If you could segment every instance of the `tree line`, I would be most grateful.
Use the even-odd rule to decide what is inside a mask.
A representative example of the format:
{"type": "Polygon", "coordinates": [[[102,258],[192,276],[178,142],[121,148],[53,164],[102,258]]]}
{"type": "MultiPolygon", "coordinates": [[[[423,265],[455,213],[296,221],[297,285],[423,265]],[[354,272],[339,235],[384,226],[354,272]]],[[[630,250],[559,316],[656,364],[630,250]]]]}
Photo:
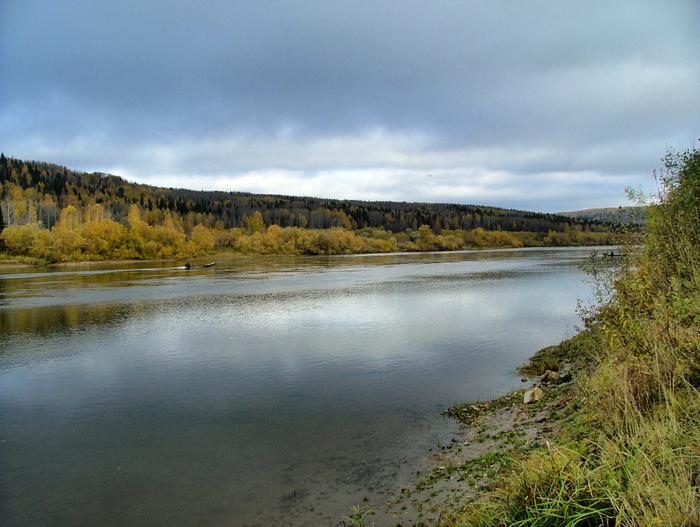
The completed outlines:
{"type": "Polygon", "coordinates": [[[5,187],[2,202],[5,225],[38,220],[49,229],[58,221],[60,210],[70,205],[84,207],[97,203],[103,205],[107,214],[116,221],[124,220],[132,204],[138,204],[146,213],[149,223],[161,222],[165,210],[193,226],[199,224],[214,228],[219,221],[225,229],[245,226],[246,220],[256,211],[261,213],[265,225],[319,229],[338,227],[355,230],[365,228],[381,228],[389,232],[401,232],[407,229],[417,230],[421,225],[428,225],[437,235],[442,230],[482,228],[486,230],[527,231],[539,233],[562,232],[566,226],[599,232],[605,230],[605,224],[599,221],[548,214],[473,205],[429,203],[374,202],[213,191],[199,191],[157,187],[129,182],[118,176],[100,173],[84,173],[53,164],[9,158],[2,154],[0,158],[0,183],[5,187]]]}
{"type": "Polygon", "coordinates": [[[611,240],[604,223],[583,219],[471,205],[355,201],[164,188],[132,183],[114,175],[73,171],[54,164],[14,159],[1,154],[0,159],[0,240],[10,253],[55,261],[86,259],[166,258],[190,257],[222,247],[250,254],[334,254],[343,253],[462,249],[472,247],[512,247],[546,245],[585,245],[607,243],[611,240]]]}

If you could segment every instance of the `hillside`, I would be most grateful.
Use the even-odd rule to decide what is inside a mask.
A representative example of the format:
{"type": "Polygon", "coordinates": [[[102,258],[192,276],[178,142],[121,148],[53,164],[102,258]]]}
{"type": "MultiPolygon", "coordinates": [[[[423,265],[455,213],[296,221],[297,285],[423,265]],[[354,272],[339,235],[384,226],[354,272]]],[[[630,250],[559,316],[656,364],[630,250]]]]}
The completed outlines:
{"type": "Polygon", "coordinates": [[[38,221],[49,229],[58,221],[61,209],[69,205],[83,208],[93,204],[101,204],[110,218],[119,222],[126,218],[130,205],[137,204],[147,212],[149,224],[163,219],[157,211],[168,211],[173,217],[188,218],[187,224],[214,227],[219,221],[224,229],[245,227],[247,218],[259,211],[266,226],[295,227],[314,229],[341,227],[349,229],[378,228],[395,233],[428,225],[435,234],[444,230],[481,228],[487,231],[530,232],[538,233],[559,232],[569,229],[603,232],[605,222],[592,218],[570,217],[474,205],[358,201],[243,193],[163,188],[129,182],[115,175],[74,171],[51,163],[14,159],[3,154],[0,158],[0,194],[5,225],[38,221]]]}
{"type": "Polygon", "coordinates": [[[558,213],[557,215],[569,218],[575,218],[612,224],[618,223],[629,224],[643,224],[645,220],[645,209],[642,207],[613,207],[609,208],[595,208],[576,211],[558,213]]]}
{"type": "Polygon", "coordinates": [[[219,251],[264,255],[277,254],[298,255],[374,253],[379,252],[461,250],[470,248],[599,245],[614,243],[614,238],[600,221],[472,205],[357,201],[164,188],[131,183],[115,175],[79,172],[49,163],[18,160],[0,155],[0,248],[2,259],[14,261],[18,258],[37,263],[86,260],[161,259],[190,258],[219,251]]]}

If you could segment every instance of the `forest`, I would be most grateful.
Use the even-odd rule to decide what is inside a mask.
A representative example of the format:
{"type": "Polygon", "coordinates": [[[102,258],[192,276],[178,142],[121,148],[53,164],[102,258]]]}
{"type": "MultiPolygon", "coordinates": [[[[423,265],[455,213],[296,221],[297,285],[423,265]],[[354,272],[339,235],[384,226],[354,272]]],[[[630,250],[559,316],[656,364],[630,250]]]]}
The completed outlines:
{"type": "Polygon", "coordinates": [[[3,152],[0,157],[0,250],[14,256],[32,258],[47,262],[120,259],[166,259],[194,257],[218,250],[229,250],[244,254],[330,254],[408,251],[456,250],[469,248],[586,245],[602,245],[615,242],[607,221],[472,205],[429,203],[375,202],[164,188],[129,182],[115,175],[74,171],[55,164],[6,157],[3,152]]]}

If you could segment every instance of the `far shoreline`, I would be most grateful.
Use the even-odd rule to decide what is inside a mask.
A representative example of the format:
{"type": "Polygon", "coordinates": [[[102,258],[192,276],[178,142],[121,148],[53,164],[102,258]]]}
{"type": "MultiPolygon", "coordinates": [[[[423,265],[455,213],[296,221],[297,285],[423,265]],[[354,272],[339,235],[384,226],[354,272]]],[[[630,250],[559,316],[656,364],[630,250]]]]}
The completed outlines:
{"type": "Polygon", "coordinates": [[[24,256],[14,256],[7,253],[0,253],[0,269],[5,269],[73,267],[89,267],[103,265],[179,262],[192,262],[205,261],[209,263],[213,260],[237,257],[245,258],[298,257],[358,256],[414,255],[421,254],[451,254],[492,251],[551,250],[586,248],[597,250],[604,248],[613,249],[619,245],[613,244],[611,245],[581,245],[547,246],[507,247],[475,247],[466,249],[446,250],[412,251],[342,253],[326,254],[253,254],[230,251],[217,252],[212,254],[199,255],[188,258],[146,259],[75,260],[69,261],[49,262],[24,256]]]}

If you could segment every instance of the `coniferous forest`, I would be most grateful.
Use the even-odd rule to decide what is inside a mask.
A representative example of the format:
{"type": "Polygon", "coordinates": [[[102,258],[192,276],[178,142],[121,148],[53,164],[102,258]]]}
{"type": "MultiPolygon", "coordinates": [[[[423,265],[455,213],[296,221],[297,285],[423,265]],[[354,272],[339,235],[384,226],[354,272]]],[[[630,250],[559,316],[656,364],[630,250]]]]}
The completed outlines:
{"type": "Polygon", "coordinates": [[[473,205],[426,203],[377,202],[163,188],[129,182],[119,176],[75,171],[50,163],[16,159],[2,154],[0,158],[0,248],[13,256],[32,258],[47,262],[119,259],[163,259],[192,257],[220,250],[229,250],[244,254],[330,254],[410,251],[453,250],[483,247],[555,246],[608,244],[614,241],[605,221],[473,205]]]}

